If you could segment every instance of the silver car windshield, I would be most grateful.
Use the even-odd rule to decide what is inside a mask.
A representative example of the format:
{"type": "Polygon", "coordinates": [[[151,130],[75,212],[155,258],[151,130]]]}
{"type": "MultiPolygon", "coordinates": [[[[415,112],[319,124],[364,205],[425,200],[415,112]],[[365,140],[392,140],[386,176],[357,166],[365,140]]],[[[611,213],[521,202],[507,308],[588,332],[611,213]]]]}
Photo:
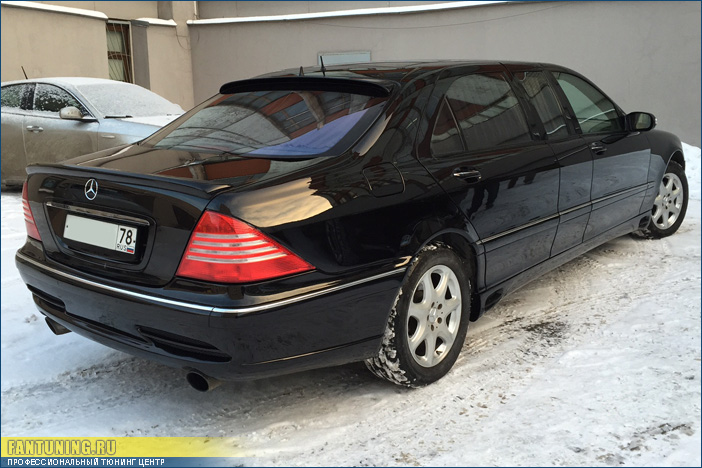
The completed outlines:
{"type": "Polygon", "coordinates": [[[97,110],[102,117],[143,117],[169,115],[178,115],[184,113],[181,107],[150,91],[139,86],[126,83],[116,82],[112,83],[100,83],[77,85],[78,90],[97,110]]]}

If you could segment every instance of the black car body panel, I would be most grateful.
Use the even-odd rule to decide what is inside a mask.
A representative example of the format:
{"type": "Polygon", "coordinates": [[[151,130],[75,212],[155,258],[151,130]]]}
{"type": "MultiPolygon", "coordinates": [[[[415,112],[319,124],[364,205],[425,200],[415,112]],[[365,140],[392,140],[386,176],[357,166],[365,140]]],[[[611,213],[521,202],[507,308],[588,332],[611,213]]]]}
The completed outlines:
{"type": "MultiPolygon", "coordinates": [[[[390,308],[402,278],[401,272],[365,284],[363,288],[347,288],[304,301],[252,313],[240,314],[213,312],[211,307],[196,309],[195,304],[181,305],[170,296],[169,302],[157,302],[147,289],[130,289],[131,293],[141,290],[148,299],[106,289],[103,279],[64,269],[58,272],[43,268],[48,263],[45,259],[28,259],[26,249],[17,261],[24,281],[30,286],[37,307],[48,317],[69,329],[111,347],[176,366],[199,370],[213,377],[231,380],[280,374],[292,370],[299,370],[360,360],[373,353],[383,332],[385,317],[377,315],[377,310],[390,308]],[[61,297],[52,296],[45,291],[50,291],[61,297]],[[83,282],[73,280],[79,276],[83,282]],[[42,268],[35,268],[40,261],[42,268]]],[[[196,292],[180,295],[196,301],[200,296],[196,292]]],[[[230,298],[228,304],[238,302],[230,298]]]]}
{"type": "Polygon", "coordinates": [[[291,71],[222,86],[223,93],[276,90],[358,90],[382,100],[378,112],[340,154],[289,158],[163,148],[157,143],[199,111],[224,100],[229,94],[208,100],[143,142],[77,158],[65,164],[28,167],[28,199],[42,242],[30,238],[17,254],[17,265],[41,312],[65,327],[117,349],[225,379],[264,376],[366,359],[377,353],[389,314],[409,264],[423,246],[440,241],[460,253],[475,271],[471,318],[476,319],[503,296],[539,275],[612,238],[635,231],[647,223],[662,175],[671,157],[685,166],[679,139],[659,130],[583,134],[576,115],[555,77],[558,72],[582,78],[578,73],[550,64],[437,62],[388,64],[304,70],[303,78],[291,71]],[[176,274],[194,228],[205,209],[243,221],[314,267],[308,271],[252,283],[226,284],[183,277],[176,274]],[[62,234],[69,213],[97,220],[116,220],[136,228],[140,242],[134,255],[107,251],[66,240],[62,234]],[[446,148],[455,134],[496,117],[494,128],[521,121],[521,130],[506,143],[477,149],[461,144],[439,158],[433,148],[446,148]],[[459,107],[449,89],[466,76],[498,81],[507,94],[497,103],[459,107]],[[533,93],[533,82],[552,89],[552,100],[561,110],[553,122],[539,119],[539,93],[533,93]],[[83,194],[88,179],[99,181],[99,195],[93,202],[83,194]],[[443,128],[447,115],[453,115],[455,130],[443,128]]]}

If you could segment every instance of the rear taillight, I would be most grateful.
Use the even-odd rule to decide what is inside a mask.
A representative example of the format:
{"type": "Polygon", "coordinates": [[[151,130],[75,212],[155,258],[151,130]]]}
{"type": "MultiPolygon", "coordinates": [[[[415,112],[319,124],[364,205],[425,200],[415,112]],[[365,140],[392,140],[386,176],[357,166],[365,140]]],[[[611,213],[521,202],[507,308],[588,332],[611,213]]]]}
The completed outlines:
{"type": "Polygon", "coordinates": [[[199,221],[191,237],[176,274],[177,276],[222,283],[243,283],[259,281],[289,275],[314,269],[314,267],[249,225],[236,219],[211,211],[206,211],[199,221]]]}
{"type": "Polygon", "coordinates": [[[41,238],[36,226],[34,217],[29,204],[27,192],[27,182],[25,181],[23,185],[22,194],[22,203],[27,235],[37,240],[41,241],[41,238]]]}

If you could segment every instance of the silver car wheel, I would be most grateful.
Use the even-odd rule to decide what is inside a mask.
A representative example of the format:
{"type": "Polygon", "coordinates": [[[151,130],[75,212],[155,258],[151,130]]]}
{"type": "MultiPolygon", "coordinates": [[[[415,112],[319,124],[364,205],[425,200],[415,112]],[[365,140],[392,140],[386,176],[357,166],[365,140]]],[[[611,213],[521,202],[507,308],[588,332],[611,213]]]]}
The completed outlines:
{"type": "Polygon", "coordinates": [[[652,220],[656,227],[665,230],[675,223],[681,211],[684,201],[683,185],[680,179],[676,174],[670,173],[666,173],[661,182],[659,192],[654,202],[654,206],[652,212],[652,220]]]}
{"type": "Polygon", "coordinates": [[[445,358],[454,344],[458,331],[461,317],[462,305],[461,292],[457,276],[452,269],[444,265],[436,265],[424,273],[414,290],[409,307],[407,321],[407,335],[410,351],[416,363],[423,367],[433,367],[445,358]]]}

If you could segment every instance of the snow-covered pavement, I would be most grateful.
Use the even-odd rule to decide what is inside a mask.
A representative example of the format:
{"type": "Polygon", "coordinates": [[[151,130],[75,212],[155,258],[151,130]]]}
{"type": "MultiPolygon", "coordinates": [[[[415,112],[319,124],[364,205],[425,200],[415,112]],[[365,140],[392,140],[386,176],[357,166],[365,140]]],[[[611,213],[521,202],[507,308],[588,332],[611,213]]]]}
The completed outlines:
{"type": "Polygon", "coordinates": [[[623,237],[608,243],[546,275],[513,294],[471,326],[464,349],[453,371],[441,381],[423,389],[407,390],[374,379],[361,363],[252,382],[228,384],[203,395],[186,386],[183,372],[114,351],[72,334],[55,337],[44,324],[14,266],[14,253],[24,241],[25,233],[19,194],[2,194],[2,380],[1,436],[219,436],[235,438],[239,449],[255,459],[247,463],[282,465],[568,465],[609,466],[613,465],[700,466],[701,310],[700,148],[686,146],[687,172],[692,196],[685,221],[676,235],[659,241],[623,237]]]}

